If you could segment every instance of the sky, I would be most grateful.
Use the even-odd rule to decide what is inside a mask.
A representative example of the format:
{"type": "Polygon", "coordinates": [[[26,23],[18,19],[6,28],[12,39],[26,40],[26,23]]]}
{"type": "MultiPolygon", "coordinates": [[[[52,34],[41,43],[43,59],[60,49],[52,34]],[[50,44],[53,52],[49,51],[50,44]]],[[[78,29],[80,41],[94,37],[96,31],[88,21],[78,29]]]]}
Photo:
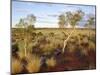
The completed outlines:
{"type": "MultiPolygon", "coordinates": [[[[25,18],[27,15],[32,14],[36,16],[36,20],[35,27],[38,28],[55,28],[59,27],[58,24],[58,17],[59,15],[68,11],[72,11],[73,12],[80,9],[86,14],[88,15],[90,14],[95,15],[95,6],[90,6],[80,5],[76,5],[62,4],[46,3],[32,2],[18,1],[14,1],[16,0],[12,1],[12,27],[16,27],[14,26],[19,22],[20,18],[25,18]]],[[[80,25],[80,26],[84,25],[83,21],[80,25]]],[[[86,19],[86,15],[85,18],[83,19],[86,19]]]]}

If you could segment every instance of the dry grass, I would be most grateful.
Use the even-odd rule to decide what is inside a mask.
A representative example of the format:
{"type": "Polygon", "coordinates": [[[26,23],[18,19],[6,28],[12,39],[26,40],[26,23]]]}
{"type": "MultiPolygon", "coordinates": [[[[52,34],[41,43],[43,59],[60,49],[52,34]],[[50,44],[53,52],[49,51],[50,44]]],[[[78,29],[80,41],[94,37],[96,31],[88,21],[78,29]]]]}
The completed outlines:
{"type": "Polygon", "coordinates": [[[32,60],[33,60],[34,55],[33,57],[32,53],[29,52],[29,54],[28,52],[26,57],[25,57],[27,62],[31,61],[32,60]]]}
{"type": "Polygon", "coordinates": [[[25,58],[25,54],[24,51],[20,51],[19,50],[18,55],[20,59],[24,59],[25,58]]]}
{"type": "Polygon", "coordinates": [[[12,65],[11,63],[12,71],[13,74],[19,73],[23,70],[23,66],[20,60],[16,59],[12,59],[12,65]]]}
{"type": "Polygon", "coordinates": [[[47,63],[48,67],[54,67],[56,65],[56,61],[52,56],[51,58],[46,60],[46,65],[47,63]]]}
{"type": "MultiPolygon", "coordinates": [[[[26,69],[29,71],[26,73],[30,73],[41,72],[39,68],[44,69],[44,65],[43,63],[43,66],[41,66],[43,62],[44,63],[46,63],[47,67],[48,68],[52,69],[52,67],[55,68],[57,66],[58,62],[56,61],[60,60],[54,56],[56,56],[56,51],[58,51],[57,53],[61,54],[60,53],[58,50],[62,50],[63,45],[64,41],[68,36],[68,34],[73,30],[69,29],[65,29],[65,30],[60,29],[56,29],[52,30],[52,34],[51,32],[51,29],[46,30],[44,29],[38,30],[37,28],[36,35],[35,39],[33,35],[34,40],[30,40],[33,42],[29,42],[27,50],[27,56],[25,56],[24,47],[24,43],[22,42],[21,41],[18,47],[19,47],[18,55],[20,60],[16,60],[18,59],[12,61],[12,72],[14,73],[18,73],[22,71],[23,69],[22,65],[24,64],[22,63],[21,62],[24,58],[27,63],[25,64],[23,65],[25,65],[25,69],[26,69]],[[42,61],[41,56],[43,55],[47,55],[46,58],[42,59],[45,61],[42,62],[41,59],[42,61]],[[44,34],[42,34],[38,32],[42,32],[44,34]],[[63,31],[65,33],[60,33],[63,31]],[[36,54],[33,53],[38,53],[36,54]],[[50,32],[50,35],[49,34],[50,32]],[[52,56],[54,57],[51,57],[52,56]]],[[[88,56],[89,50],[95,51],[95,37],[94,37],[95,33],[94,31],[90,34],[94,33],[94,35],[89,36],[88,33],[89,30],[76,30],[75,34],[72,35],[68,41],[65,49],[65,53],[72,53],[71,58],[70,56],[70,54],[69,55],[70,58],[69,58],[67,59],[73,58],[71,59],[75,59],[72,57],[75,53],[76,57],[81,58],[81,56],[83,57],[88,56]]],[[[18,37],[17,35],[16,37],[18,37]]],[[[63,57],[62,59],[64,59],[63,57]]]]}
{"type": "Polygon", "coordinates": [[[27,69],[30,73],[39,72],[41,64],[41,62],[40,57],[36,55],[33,55],[33,57],[30,57],[30,61],[28,58],[28,63],[26,67],[27,69]],[[32,58],[32,59],[31,60],[31,58],[32,58]]]}

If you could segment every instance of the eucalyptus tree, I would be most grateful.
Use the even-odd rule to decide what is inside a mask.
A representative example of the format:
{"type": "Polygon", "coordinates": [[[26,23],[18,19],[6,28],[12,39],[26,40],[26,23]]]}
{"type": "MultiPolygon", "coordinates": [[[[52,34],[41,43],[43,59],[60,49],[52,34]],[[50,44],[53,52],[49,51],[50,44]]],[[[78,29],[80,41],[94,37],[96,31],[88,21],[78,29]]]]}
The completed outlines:
{"type": "Polygon", "coordinates": [[[33,25],[36,21],[36,16],[32,15],[34,14],[30,14],[26,16],[28,17],[25,19],[29,20],[27,21],[29,25],[33,25]]]}
{"type": "Polygon", "coordinates": [[[72,36],[73,32],[75,32],[75,27],[78,23],[78,22],[82,20],[84,13],[80,10],[78,10],[74,12],[66,12],[66,22],[67,24],[64,25],[68,25],[68,23],[72,26],[73,29],[72,30],[70,33],[69,35],[68,33],[68,37],[64,40],[64,45],[62,51],[63,54],[65,49],[65,48],[70,37],[72,36]]]}
{"type": "Polygon", "coordinates": [[[23,18],[21,18],[18,23],[18,24],[15,25],[17,33],[16,34],[18,33],[20,41],[22,38],[23,40],[24,34],[24,29],[26,26],[26,25],[23,18]]]}
{"type": "Polygon", "coordinates": [[[17,23],[16,26],[18,28],[23,28],[24,24],[24,19],[21,18],[19,21],[18,25],[17,23]]]}
{"type": "Polygon", "coordinates": [[[26,43],[26,51],[28,49],[30,52],[32,49],[32,45],[31,47],[32,40],[32,36],[33,38],[32,33],[34,29],[34,25],[36,21],[36,17],[32,14],[29,14],[29,16],[28,14],[25,20],[25,21],[27,25],[26,29],[25,27],[26,32],[25,30],[26,35],[25,39],[26,43]]]}
{"type": "Polygon", "coordinates": [[[23,33],[24,32],[23,28],[25,27],[24,19],[22,17],[19,21],[19,23],[15,25],[17,29],[17,30],[19,33],[23,33]]]}
{"type": "Polygon", "coordinates": [[[18,28],[18,30],[22,29],[22,31],[18,33],[22,33],[24,34],[22,35],[22,34],[19,36],[24,36],[22,37],[24,38],[19,38],[24,40],[19,40],[19,44],[21,44],[18,46],[22,47],[24,47],[20,49],[24,49],[24,53],[26,57],[27,53],[27,49],[29,49],[28,45],[29,47],[29,42],[33,40],[31,40],[32,36],[33,35],[31,35],[33,30],[34,24],[36,21],[36,17],[32,14],[29,15],[25,18],[22,19],[22,17],[17,25],[16,23],[16,27],[18,28]]]}
{"type": "Polygon", "coordinates": [[[26,47],[25,36],[26,38],[25,33],[25,28],[27,25],[24,20],[24,18],[22,18],[20,19],[18,24],[16,24],[16,28],[18,33],[19,39],[17,41],[20,52],[21,53],[23,53],[24,50],[24,56],[26,56],[26,47]]]}
{"type": "Polygon", "coordinates": [[[93,16],[89,16],[89,20],[88,18],[87,22],[85,26],[89,28],[92,28],[95,24],[95,17],[93,16]]]}
{"type": "Polygon", "coordinates": [[[62,15],[59,15],[58,21],[59,19],[58,25],[59,23],[59,28],[64,28],[66,22],[66,18],[64,14],[60,14],[62,15]]]}
{"type": "Polygon", "coordinates": [[[89,17],[86,24],[85,23],[85,27],[89,28],[88,29],[88,35],[91,39],[91,29],[94,28],[95,28],[95,16],[91,15],[93,16],[89,16],[89,17]]]}

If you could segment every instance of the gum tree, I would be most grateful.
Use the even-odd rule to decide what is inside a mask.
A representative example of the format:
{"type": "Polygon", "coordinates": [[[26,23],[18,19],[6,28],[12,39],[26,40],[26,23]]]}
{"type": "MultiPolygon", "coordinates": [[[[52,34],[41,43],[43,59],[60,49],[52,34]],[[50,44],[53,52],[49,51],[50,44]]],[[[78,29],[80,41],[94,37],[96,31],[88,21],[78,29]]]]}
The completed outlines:
{"type": "Polygon", "coordinates": [[[95,28],[95,16],[89,16],[89,17],[86,24],[85,23],[85,28],[86,26],[89,30],[88,36],[89,35],[90,37],[91,34],[90,33],[92,28],[95,28]]]}
{"type": "Polygon", "coordinates": [[[59,28],[64,28],[66,22],[66,18],[64,14],[61,14],[58,19],[59,20],[58,25],[59,23],[59,28]]]}
{"type": "Polygon", "coordinates": [[[17,26],[21,39],[20,37],[19,43],[19,47],[20,45],[21,50],[24,49],[24,53],[25,57],[27,54],[28,44],[31,40],[32,37],[31,36],[34,26],[34,24],[36,21],[36,17],[32,14],[29,15],[25,18],[22,19],[22,17],[17,25],[16,23],[16,28],[17,26]],[[22,39],[21,35],[22,36],[24,37],[22,39]],[[21,30],[20,31],[20,29],[21,29],[21,30]],[[21,34],[20,35],[20,33],[21,33],[21,34]]]}
{"type": "Polygon", "coordinates": [[[95,17],[93,16],[89,16],[89,20],[88,18],[87,22],[85,26],[89,28],[92,28],[90,27],[94,26],[95,22],[95,17]]]}
{"type": "MultiPolygon", "coordinates": [[[[31,42],[32,44],[32,36],[33,38],[32,34],[34,27],[34,23],[36,22],[36,18],[33,14],[29,14],[29,16],[28,14],[25,20],[25,21],[27,25],[27,27],[25,29],[25,36],[26,36],[24,40],[26,41],[26,45],[24,46],[26,46],[26,50],[25,51],[29,50],[30,52],[32,48],[33,47],[30,47],[31,42]]],[[[25,55],[27,53],[26,51],[25,55]]]]}
{"type": "Polygon", "coordinates": [[[64,41],[64,45],[62,49],[62,53],[64,53],[65,48],[69,39],[75,31],[75,27],[78,23],[78,22],[82,20],[84,13],[80,10],[78,10],[74,12],[66,12],[65,16],[64,16],[66,20],[65,21],[64,25],[66,25],[70,24],[72,27],[73,28],[71,32],[70,31],[70,35],[69,33],[68,36],[64,41]]]}

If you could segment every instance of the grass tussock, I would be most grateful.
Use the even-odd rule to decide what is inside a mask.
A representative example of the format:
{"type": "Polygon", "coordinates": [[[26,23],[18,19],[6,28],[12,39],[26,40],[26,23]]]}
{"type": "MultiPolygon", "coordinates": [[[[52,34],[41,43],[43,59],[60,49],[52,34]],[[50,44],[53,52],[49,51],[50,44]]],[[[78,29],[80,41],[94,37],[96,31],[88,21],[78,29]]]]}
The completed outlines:
{"type": "Polygon", "coordinates": [[[11,63],[12,71],[13,74],[19,73],[23,70],[23,66],[20,60],[16,59],[12,59],[12,65],[11,63]]]}
{"type": "Polygon", "coordinates": [[[46,60],[46,62],[47,66],[50,67],[54,67],[56,64],[56,60],[52,57],[46,60]]]}
{"type": "Polygon", "coordinates": [[[39,72],[41,66],[41,62],[40,57],[36,56],[38,55],[33,55],[33,58],[31,56],[30,58],[32,58],[32,59],[28,60],[28,63],[26,67],[27,69],[30,73],[39,72]]]}

